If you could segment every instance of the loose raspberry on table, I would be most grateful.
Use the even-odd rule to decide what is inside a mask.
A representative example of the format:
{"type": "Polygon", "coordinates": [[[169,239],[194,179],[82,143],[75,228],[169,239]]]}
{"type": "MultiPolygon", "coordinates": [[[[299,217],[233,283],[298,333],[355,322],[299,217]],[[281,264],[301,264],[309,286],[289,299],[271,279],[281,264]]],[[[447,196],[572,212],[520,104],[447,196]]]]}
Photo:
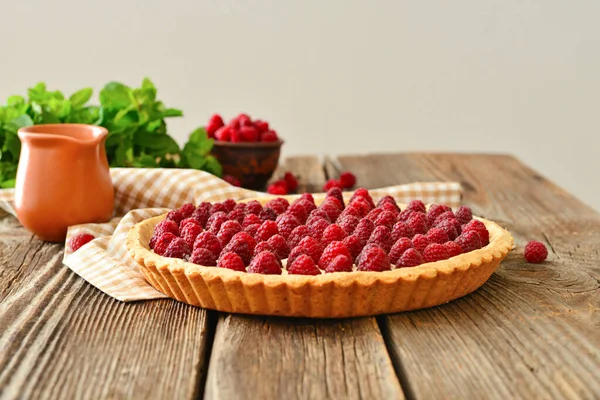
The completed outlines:
{"type": "Polygon", "coordinates": [[[322,218],[328,222],[329,223],[334,222],[332,221],[331,221],[328,214],[324,210],[317,208],[311,212],[308,219],[307,220],[306,224],[309,225],[311,220],[312,219],[318,217],[322,218]]]}
{"type": "Polygon", "coordinates": [[[179,208],[179,210],[184,219],[187,218],[191,217],[193,213],[196,209],[196,207],[194,204],[190,203],[186,203],[179,208]]]}
{"type": "Polygon", "coordinates": [[[217,263],[217,267],[221,268],[225,268],[236,271],[242,272],[246,272],[246,270],[244,262],[240,256],[234,252],[227,252],[222,254],[219,258],[217,263]]]}
{"type": "Polygon", "coordinates": [[[463,206],[459,207],[455,214],[457,220],[462,224],[466,224],[473,219],[472,211],[470,207],[466,206],[463,206]]]}
{"type": "Polygon", "coordinates": [[[334,258],[340,254],[345,256],[349,259],[352,259],[352,256],[349,251],[347,247],[340,241],[334,241],[329,244],[325,249],[318,262],[318,268],[325,269],[334,258]]]}
{"type": "Polygon", "coordinates": [[[284,180],[285,180],[290,191],[295,192],[298,187],[298,182],[296,176],[294,175],[290,172],[286,172],[284,175],[284,180]]]}
{"type": "Polygon", "coordinates": [[[289,246],[285,239],[282,235],[277,234],[269,238],[267,241],[272,248],[274,253],[281,259],[284,259],[288,257],[290,250],[289,246]]]}
{"type": "Polygon", "coordinates": [[[169,212],[168,213],[166,217],[167,220],[171,220],[178,224],[185,218],[181,212],[180,210],[176,209],[177,210],[172,210],[169,212]]]}
{"type": "Polygon", "coordinates": [[[92,240],[95,239],[95,236],[88,233],[79,233],[70,238],[68,242],[68,246],[71,250],[73,252],[77,251],[80,248],[92,240]]]}
{"type": "Polygon", "coordinates": [[[290,214],[282,214],[278,219],[277,224],[280,235],[287,239],[295,227],[302,225],[297,218],[290,214]]]}
{"type": "Polygon", "coordinates": [[[286,181],[280,180],[272,183],[268,185],[267,189],[267,193],[274,195],[285,195],[289,193],[286,181]]]}
{"type": "Polygon", "coordinates": [[[439,228],[432,228],[427,232],[427,236],[431,243],[433,243],[444,244],[450,240],[448,234],[443,230],[439,228]]]}
{"type": "Polygon", "coordinates": [[[317,208],[315,204],[309,200],[305,198],[300,198],[295,201],[294,202],[291,206],[297,205],[301,206],[304,210],[307,216],[309,216],[313,210],[317,208]]]}
{"type": "Polygon", "coordinates": [[[214,203],[211,205],[210,214],[211,215],[212,215],[219,212],[222,212],[226,214],[229,212],[225,204],[221,203],[214,203]]]}
{"type": "Polygon", "coordinates": [[[169,232],[165,232],[158,236],[156,241],[155,242],[153,249],[155,253],[162,256],[165,252],[167,248],[171,241],[178,237],[169,232]]]}
{"type": "Polygon", "coordinates": [[[425,235],[421,234],[418,234],[414,236],[412,240],[413,246],[415,249],[422,253],[427,246],[431,243],[429,239],[425,235]]]}
{"type": "Polygon", "coordinates": [[[314,263],[314,258],[310,255],[308,250],[305,248],[301,246],[295,246],[290,252],[287,258],[286,265],[287,266],[288,266],[292,265],[297,258],[303,255],[309,256],[313,261],[314,263]]]}
{"type": "Polygon", "coordinates": [[[243,230],[249,234],[250,236],[255,237],[257,232],[261,225],[259,224],[253,224],[245,227],[243,230]]]}
{"type": "Polygon", "coordinates": [[[546,260],[548,253],[546,246],[542,243],[538,241],[531,241],[527,243],[524,252],[524,256],[527,261],[531,263],[540,263],[546,260]]]}
{"type": "Polygon", "coordinates": [[[342,215],[337,219],[337,224],[344,229],[344,231],[348,234],[352,234],[358,225],[360,221],[361,220],[357,217],[353,215],[342,215]]]}
{"type": "Polygon", "coordinates": [[[241,224],[243,221],[245,217],[245,211],[241,209],[235,209],[228,213],[228,219],[230,220],[234,220],[241,224]]]}
{"type": "Polygon", "coordinates": [[[245,264],[249,263],[254,251],[256,245],[256,241],[248,234],[242,231],[237,233],[233,236],[231,240],[223,249],[222,253],[233,252],[237,254],[241,257],[245,264]]]}
{"type": "Polygon", "coordinates": [[[266,241],[271,237],[275,235],[279,234],[278,224],[274,221],[268,220],[262,223],[256,233],[255,237],[257,241],[266,241]]]}
{"type": "Polygon", "coordinates": [[[327,266],[324,271],[327,273],[340,272],[352,272],[353,263],[351,259],[344,255],[337,255],[327,266]]]}
{"type": "Polygon", "coordinates": [[[288,243],[290,248],[297,246],[302,239],[310,235],[310,228],[305,225],[301,225],[297,227],[291,232],[291,233],[288,239],[288,243]]]}
{"type": "Polygon", "coordinates": [[[199,265],[204,266],[217,266],[217,257],[213,253],[206,249],[202,248],[196,248],[191,254],[189,262],[199,265]]]}
{"type": "Polygon", "coordinates": [[[413,248],[408,248],[402,255],[398,260],[395,267],[399,268],[412,267],[420,265],[424,263],[424,259],[419,251],[413,248]]]}
{"type": "MultiPolygon", "coordinates": [[[[437,229],[439,229],[445,232],[449,238],[449,240],[454,240],[459,235],[459,231],[457,231],[456,227],[458,223],[456,219],[445,219],[447,220],[443,220],[434,227],[437,229]]],[[[460,229],[460,224],[459,227],[460,229]]]]}
{"type": "Polygon", "coordinates": [[[257,243],[254,250],[254,255],[256,255],[263,251],[269,251],[273,252],[273,249],[268,242],[264,241],[257,243]]]}
{"type": "Polygon", "coordinates": [[[170,242],[165,251],[163,255],[164,257],[185,259],[191,254],[191,250],[189,246],[185,240],[181,238],[175,238],[170,242]]]}
{"type": "Polygon", "coordinates": [[[322,237],[324,232],[330,224],[324,219],[320,217],[315,217],[315,219],[310,222],[309,227],[311,234],[312,237],[320,241],[322,237]]]}
{"type": "Polygon", "coordinates": [[[343,194],[341,188],[337,187],[332,187],[327,191],[326,195],[326,199],[332,197],[338,200],[339,202],[339,208],[343,209],[344,207],[344,201],[343,194]]]}
{"type": "Polygon", "coordinates": [[[323,202],[325,203],[321,204],[319,208],[324,211],[327,215],[330,221],[336,221],[339,216],[341,213],[341,211],[337,206],[330,202],[323,202]]]}
{"type": "Polygon", "coordinates": [[[246,204],[246,213],[249,214],[259,215],[263,208],[261,204],[256,200],[252,200],[247,203],[246,204]]]}
{"type": "Polygon", "coordinates": [[[375,227],[374,223],[370,220],[364,217],[359,223],[353,233],[356,236],[360,239],[362,244],[366,244],[370,237],[375,227]]]}
{"type": "Polygon", "coordinates": [[[189,223],[184,226],[181,230],[180,236],[184,239],[190,248],[191,250],[197,237],[203,230],[199,223],[195,224],[193,223],[189,223]]]}
{"type": "Polygon", "coordinates": [[[363,249],[363,245],[361,241],[358,237],[354,235],[350,235],[343,239],[342,243],[347,247],[352,257],[352,261],[354,262],[355,261],[362,250],[363,249]]]}
{"type": "Polygon", "coordinates": [[[383,226],[387,227],[390,231],[392,230],[394,225],[396,222],[396,216],[393,212],[389,211],[383,211],[383,212],[379,214],[379,215],[374,222],[376,226],[383,226]]]}
{"type": "Polygon", "coordinates": [[[224,247],[232,238],[238,232],[242,231],[242,227],[239,222],[233,220],[229,220],[222,224],[218,233],[217,237],[224,247]]]}
{"type": "Polygon", "coordinates": [[[355,175],[350,172],[344,172],[340,174],[339,182],[340,181],[342,188],[346,189],[350,189],[354,187],[356,183],[356,179],[355,175]]]}
{"type": "Polygon", "coordinates": [[[448,254],[449,258],[452,257],[462,254],[463,251],[460,245],[455,242],[451,241],[444,243],[444,245],[448,254]]]}
{"type": "Polygon", "coordinates": [[[455,241],[462,249],[464,254],[478,249],[482,247],[481,240],[479,234],[475,231],[468,231],[464,232],[455,239],[455,241]]]}
{"type": "Polygon", "coordinates": [[[376,226],[369,238],[367,244],[375,244],[382,248],[386,253],[390,251],[391,248],[394,243],[392,239],[390,229],[383,225],[376,226]]]}
{"type": "Polygon", "coordinates": [[[301,254],[289,265],[287,267],[288,274],[295,275],[320,275],[321,271],[316,267],[315,263],[312,258],[306,255],[301,254]]]}
{"type": "Polygon", "coordinates": [[[425,213],[426,211],[426,207],[422,200],[421,200],[415,199],[417,200],[411,200],[408,204],[406,209],[412,211],[425,213]]]}
{"type": "Polygon", "coordinates": [[[294,203],[287,209],[286,213],[294,216],[295,217],[303,224],[305,223],[308,217],[308,214],[302,204],[294,203]]]}
{"type": "Polygon", "coordinates": [[[281,214],[285,212],[288,208],[290,204],[288,200],[284,198],[280,197],[277,198],[273,199],[272,199],[267,202],[265,206],[266,207],[271,208],[277,212],[277,214],[281,214]]]}
{"type": "Polygon", "coordinates": [[[437,243],[433,243],[428,245],[423,252],[423,257],[426,262],[433,262],[447,259],[449,256],[445,246],[442,244],[437,243]]]}
{"type": "Polygon", "coordinates": [[[259,218],[264,221],[269,220],[275,221],[278,215],[276,211],[269,207],[266,207],[261,210],[259,214],[259,218]]]}
{"type": "Polygon", "coordinates": [[[321,241],[325,246],[334,241],[342,241],[347,235],[343,228],[336,224],[330,224],[324,231],[321,238],[321,241]]]}
{"type": "Polygon", "coordinates": [[[326,192],[333,188],[341,188],[342,186],[341,182],[338,180],[334,179],[330,179],[324,184],[323,189],[323,191],[326,192]]]}
{"type": "Polygon", "coordinates": [[[384,210],[380,208],[375,208],[368,213],[366,217],[368,219],[375,223],[375,222],[381,213],[385,211],[384,210]]]}
{"type": "MultiPolygon", "coordinates": [[[[399,222],[400,221],[407,222],[410,217],[414,214],[416,213],[421,213],[416,211],[407,208],[406,210],[401,211],[397,218],[399,222]]],[[[426,214],[422,213],[421,214],[425,215],[426,214]]]]}
{"type": "Polygon", "coordinates": [[[398,214],[399,216],[400,211],[399,207],[395,204],[392,204],[392,203],[388,201],[389,202],[385,202],[378,207],[382,209],[382,210],[392,212],[397,219],[398,214]]]}
{"type": "Polygon", "coordinates": [[[463,226],[462,230],[463,232],[474,231],[478,233],[480,237],[482,246],[486,246],[489,242],[489,233],[483,222],[474,219],[469,222],[463,226]]]}
{"type": "Polygon", "coordinates": [[[255,256],[250,263],[248,270],[249,273],[269,274],[278,275],[282,274],[282,267],[281,262],[274,253],[268,251],[264,251],[255,256]]]}
{"type": "Polygon", "coordinates": [[[209,231],[202,231],[197,237],[194,243],[193,248],[194,250],[198,248],[203,248],[208,250],[216,256],[220,254],[222,250],[222,246],[216,235],[209,231]]]}
{"type": "Polygon", "coordinates": [[[384,249],[378,246],[372,246],[364,249],[359,258],[358,270],[363,271],[375,271],[379,272],[389,270],[391,269],[391,265],[390,260],[384,249]]]}
{"type": "Polygon", "coordinates": [[[207,202],[202,202],[193,212],[191,217],[197,220],[203,228],[205,228],[209,217],[210,216],[211,204],[207,202]]]}
{"type": "Polygon", "coordinates": [[[324,250],[324,246],[317,240],[311,236],[307,236],[300,241],[297,246],[301,247],[307,250],[308,253],[315,262],[318,262],[324,250]]]}
{"type": "Polygon", "coordinates": [[[413,247],[412,241],[408,238],[404,237],[400,237],[394,244],[391,249],[389,253],[390,262],[393,264],[397,263],[402,254],[404,254],[406,250],[413,247]]]}
{"type": "Polygon", "coordinates": [[[253,214],[247,214],[244,218],[242,222],[242,227],[245,228],[250,225],[257,224],[262,224],[263,222],[257,215],[253,214]]]}
{"type": "Polygon", "coordinates": [[[161,221],[156,225],[154,229],[154,233],[155,235],[159,235],[166,232],[169,232],[175,235],[175,236],[179,236],[179,228],[176,222],[172,220],[166,219],[162,221],[161,221]]]}
{"type": "Polygon", "coordinates": [[[208,221],[207,223],[208,229],[209,230],[216,235],[220,231],[220,227],[226,222],[228,221],[227,215],[223,211],[219,211],[211,216],[208,221]]]}
{"type": "Polygon", "coordinates": [[[351,200],[360,197],[366,200],[368,204],[369,204],[371,209],[376,207],[371,196],[367,190],[363,188],[357,188],[351,198],[351,200]]]}
{"type": "Polygon", "coordinates": [[[402,221],[398,221],[393,227],[391,232],[392,240],[396,241],[401,238],[411,238],[415,235],[414,234],[412,230],[406,223],[402,221]]]}
{"type": "Polygon", "coordinates": [[[416,212],[412,214],[406,222],[407,224],[415,234],[424,234],[428,231],[428,227],[427,218],[424,214],[416,212]]]}

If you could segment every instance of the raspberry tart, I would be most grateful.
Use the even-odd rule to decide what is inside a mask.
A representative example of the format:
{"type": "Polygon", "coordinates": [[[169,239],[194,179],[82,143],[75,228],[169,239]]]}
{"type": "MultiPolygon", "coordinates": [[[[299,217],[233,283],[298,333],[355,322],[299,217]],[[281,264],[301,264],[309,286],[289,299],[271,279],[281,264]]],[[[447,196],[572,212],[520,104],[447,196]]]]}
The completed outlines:
{"type": "Polygon", "coordinates": [[[195,306],[235,313],[324,318],[338,318],[391,313],[439,305],[473,292],[486,281],[513,247],[513,237],[494,222],[473,216],[471,210],[464,206],[454,211],[445,205],[433,204],[427,207],[417,199],[407,205],[399,204],[389,195],[375,201],[366,189],[359,189],[352,193],[343,193],[335,186],[325,194],[257,198],[237,202],[230,200],[218,203],[187,204],[166,214],[140,222],[131,229],[127,239],[127,248],[152,286],[169,296],[195,306]]]}

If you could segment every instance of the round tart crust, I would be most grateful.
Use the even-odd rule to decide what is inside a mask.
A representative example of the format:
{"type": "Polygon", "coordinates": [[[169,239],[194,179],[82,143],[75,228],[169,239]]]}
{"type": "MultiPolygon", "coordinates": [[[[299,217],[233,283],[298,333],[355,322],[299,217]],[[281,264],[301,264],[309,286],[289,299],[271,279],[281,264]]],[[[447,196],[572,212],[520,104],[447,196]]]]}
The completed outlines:
{"type": "MultiPolygon", "coordinates": [[[[445,260],[408,268],[401,268],[383,272],[348,272],[328,273],[316,276],[290,275],[265,275],[234,271],[222,268],[201,266],[178,259],[162,257],[151,251],[148,245],[156,224],[165,218],[166,214],[139,222],[129,232],[126,245],[130,253],[151,285],[161,292],[179,301],[196,306],[230,313],[321,318],[342,318],[393,313],[436,306],[469,294],[484,284],[513,247],[513,238],[509,233],[494,222],[475,217],[484,223],[490,234],[490,243],[483,248],[445,260]]],[[[271,197],[256,199],[265,204],[271,197]]],[[[315,197],[317,204],[323,199],[315,197]]]]}

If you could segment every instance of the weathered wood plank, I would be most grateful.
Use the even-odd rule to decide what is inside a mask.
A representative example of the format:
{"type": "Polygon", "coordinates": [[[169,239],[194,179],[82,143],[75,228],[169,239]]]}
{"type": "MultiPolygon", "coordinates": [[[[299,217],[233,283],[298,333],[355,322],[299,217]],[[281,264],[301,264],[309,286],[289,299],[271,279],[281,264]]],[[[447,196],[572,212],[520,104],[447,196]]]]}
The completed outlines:
{"type": "Polygon", "coordinates": [[[339,157],[342,167],[357,173],[359,181],[371,187],[421,180],[459,180],[465,188],[465,203],[473,207],[475,213],[500,222],[515,235],[517,248],[483,287],[471,295],[440,307],[381,318],[383,330],[395,363],[414,398],[590,398],[600,398],[600,216],[568,193],[511,157],[484,155],[413,154],[409,155],[375,155],[367,157],[339,157]],[[523,244],[532,239],[545,241],[551,250],[549,261],[539,265],[529,264],[522,259],[523,244]]]}
{"type": "MultiPolygon", "coordinates": [[[[338,321],[303,320],[286,318],[265,318],[236,315],[220,315],[211,356],[205,394],[206,398],[226,399],[252,397],[261,399],[322,398],[375,398],[396,399],[403,398],[403,393],[395,373],[380,331],[374,318],[366,318],[338,321]]],[[[316,157],[289,158],[284,164],[285,169],[301,176],[301,188],[320,191],[325,178],[322,166],[316,157]]]]}
{"type": "Polygon", "coordinates": [[[0,361],[0,398],[86,398],[90,399],[109,398],[196,398],[201,392],[200,382],[205,370],[205,358],[211,334],[206,311],[169,300],[152,301],[126,304],[112,299],[89,284],[62,264],[62,246],[44,243],[33,238],[10,217],[11,222],[4,218],[0,232],[0,361]]]}

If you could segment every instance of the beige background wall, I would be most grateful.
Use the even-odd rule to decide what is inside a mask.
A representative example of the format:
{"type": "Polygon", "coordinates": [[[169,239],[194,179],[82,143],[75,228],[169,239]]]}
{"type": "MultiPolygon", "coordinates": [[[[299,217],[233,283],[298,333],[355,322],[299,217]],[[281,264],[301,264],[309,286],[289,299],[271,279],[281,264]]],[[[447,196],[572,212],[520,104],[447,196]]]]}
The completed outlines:
{"type": "Polygon", "coordinates": [[[599,158],[600,104],[600,1],[503,0],[487,1],[322,0],[318,1],[249,0],[95,1],[69,0],[1,1],[0,98],[23,92],[38,80],[45,80],[49,86],[69,92],[89,84],[97,88],[111,79],[137,85],[145,74],[154,80],[165,103],[185,110],[185,118],[170,123],[172,133],[180,140],[216,110],[229,117],[241,111],[268,119],[287,141],[284,154],[413,151],[509,152],[514,154],[600,210],[599,158]]]}

